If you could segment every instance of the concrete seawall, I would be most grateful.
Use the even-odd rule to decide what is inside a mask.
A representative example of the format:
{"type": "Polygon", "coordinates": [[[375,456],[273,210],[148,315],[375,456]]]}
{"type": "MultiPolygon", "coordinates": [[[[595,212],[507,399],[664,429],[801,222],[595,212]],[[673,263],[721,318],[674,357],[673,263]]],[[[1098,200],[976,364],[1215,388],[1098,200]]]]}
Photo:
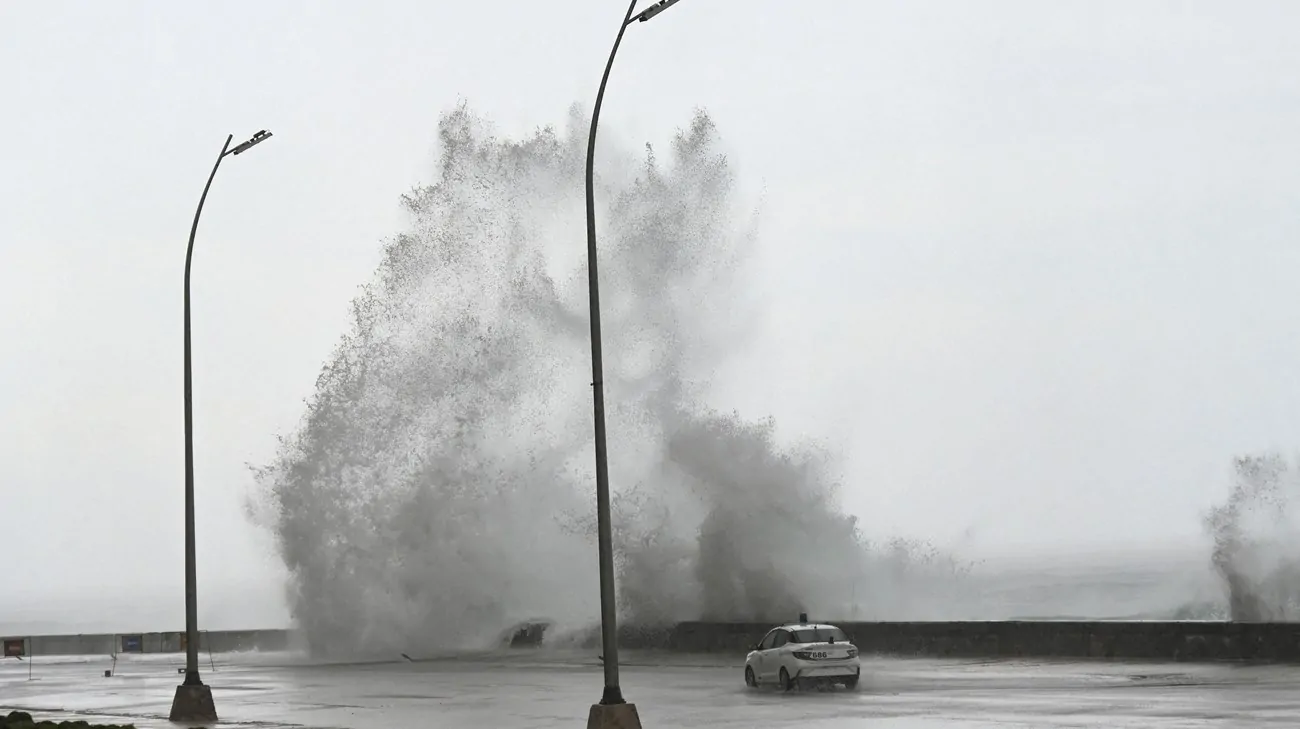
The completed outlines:
{"type": "MultiPolygon", "coordinates": [[[[1099,622],[1090,621],[914,622],[831,622],[844,629],[864,654],[966,658],[1080,658],[1176,661],[1251,660],[1300,663],[1300,623],[1246,623],[1185,621],[1099,622]]],[[[629,649],[743,655],[771,629],[771,624],[695,622],[660,627],[620,626],[620,646],[629,649]]],[[[104,655],[119,653],[179,653],[184,649],[183,634],[178,632],[31,636],[2,636],[7,651],[20,642],[25,656],[104,655]]],[[[203,631],[200,635],[200,651],[216,653],[253,650],[276,651],[306,648],[294,630],[203,631]]],[[[524,639],[512,642],[518,648],[551,642],[544,637],[545,624],[528,624],[518,626],[524,639]]],[[[599,630],[595,628],[565,644],[599,650],[599,630]]]]}
{"type": "MultiPolygon", "coordinates": [[[[863,653],[903,656],[982,658],[1088,658],[1172,661],[1255,660],[1300,663],[1300,623],[1246,623],[1186,621],[1099,622],[1083,621],[993,621],[987,622],[838,622],[863,653]]],[[[662,646],[644,645],[682,652],[743,654],[761,640],[771,625],[762,624],[686,622],[661,632],[655,641],[637,640],[648,635],[643,631],[625,635],[630,647],[632,643],[662,642],[662,646]]]]}
{"type": "MultiPolygon", "coordinates": [[[[185,649],[184,632],[153,632],[147,633],[94,634],[25,636],[1,636],[7,653],[12,652],[11,645],[21,641],[23,656],[110,655],[124,653],[179,653],[185,649]]],[[[199,648],[201,652],[228,652],[253,650],[280,651],[295,647],[293,631],[282,629],[266,630],[214,631],[200,631],[199,648]]]]}

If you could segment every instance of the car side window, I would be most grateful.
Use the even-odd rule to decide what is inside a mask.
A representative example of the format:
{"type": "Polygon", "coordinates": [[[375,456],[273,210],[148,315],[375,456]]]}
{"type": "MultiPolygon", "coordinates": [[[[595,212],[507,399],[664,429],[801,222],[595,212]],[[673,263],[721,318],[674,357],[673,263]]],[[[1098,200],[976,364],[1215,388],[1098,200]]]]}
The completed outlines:
{"type": "Polygon", "coordinates": [[[760,644],[760,650],[769,650],[773,648],[777,631],[770,631],[760,644]]]}
{"type": "Polygon", "coordinates": [[[789,633],[783,630],[779,630],[775,632],[774,639],[773,648],[778,648],[788,643],[789,641],[789,633]]]}

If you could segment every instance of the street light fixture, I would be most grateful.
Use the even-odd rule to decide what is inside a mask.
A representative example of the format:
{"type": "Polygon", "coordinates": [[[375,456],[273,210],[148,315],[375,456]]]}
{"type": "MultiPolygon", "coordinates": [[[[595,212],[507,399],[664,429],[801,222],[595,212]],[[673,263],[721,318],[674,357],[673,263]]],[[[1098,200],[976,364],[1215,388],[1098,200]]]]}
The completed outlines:
{"type": "Polygon", "coordinates": [[[661,0],[635,16],[636,0],[631,0],[625,18],[619,29],[601,80],[591,119],[586,164],[586,210],[588,257],[590,321],[592,357],[594,428],[596,472],[598,547],[604,676],[605,684],[600,703],[592,707],[588,726],[641,726],[634,705],[625,702],[619,685],[615,585],[603,387],[603,362],[601,344],[597,259],[597,243],[594,198],[594,159],[597,128],[604,95],[613,63],[625,31],[633,21],[645,22],[664,11],[679,0],[661,0]]]}
{"type": "Polygon", "coordinates": [[[236,146],[230,153],[234,155],[238,155],[265,140],[273,136],[268,130],[261,130],[253,135],[250,139],[236,146]]]}
{"type": "Polygon", "coordinates": [[[641,22],[646,22],[665,10],[680,0],[662,0],[656,3],[635,16],[634,20],[641,22]]]}
{"type": "Polygon", "coordinates": [[[183,328],[185,484],[185,554],[186,661],[184,682],[177,688],[170,714],[171,721],[196,722],[216,722],[217,717],[210,687],[202,683],[198,669],[199,634],[197,626],[195,517],[194,490],[191,334],[191,298],[190,291],[191,265],[196,233],[203,206],[222,159],[229,154],[238,155],[272,136],[270,132],[262,130],[246,141],[230,149],[233,134],[228,136],[206,183],[195,213],[188,242],[184,274],[183,328]]]}

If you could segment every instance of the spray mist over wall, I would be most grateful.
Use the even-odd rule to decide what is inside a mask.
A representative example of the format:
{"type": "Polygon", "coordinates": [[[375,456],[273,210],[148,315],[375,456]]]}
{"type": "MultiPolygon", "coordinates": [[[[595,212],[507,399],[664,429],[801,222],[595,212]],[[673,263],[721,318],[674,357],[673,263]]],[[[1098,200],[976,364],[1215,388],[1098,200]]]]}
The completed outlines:
{"type": "MultiPolygon", "coordinates": [[[[254,513],[273,530],[290,574],[290,612],[315,646],[346,652],[464,647],[492,640],[511,622],[541,615],[582,628],[598,616],[583,186],[587,121],[575,107],[563,132],[548,127],[521,141],[498,140],[487,123],[462,105],[440,120],[441,157],[436,183],[404,196],[411,230],[385,243],[382,264],[352,306],[352,325],[323,369],[299,430],[283,440],[277,460],[258,471],[254,513]]],[[[642,159],[602,150],[597,192],[609,431],[620,606],[625,619],[644,624],[696,618],[786,620],[801,610],[849,618],[872,599],[859,585],[872,577],[867,547],[838,504],[831,460],[822,451],[778,446],[771,421],[748,421],[706,405],[710,372],[747,339],[757,311],[744,284],[756,239],[755,215],[737,208],[731,171],[710,117],[701,111],[675,137],[665,160],[648,146],[642,159]]]]}
{"type": "Polygon", "coordinates": [[[1271,453],[1237,458],[1234,462],[1235,479],[1228,500],[1207,515],[1204,525],[1214,540],[1212,561],[1227,593],[1229,614],[1233,621],[1294,621],[1300,618],[1300,466],[1293,467],[1282,455],[1271,453]]]}

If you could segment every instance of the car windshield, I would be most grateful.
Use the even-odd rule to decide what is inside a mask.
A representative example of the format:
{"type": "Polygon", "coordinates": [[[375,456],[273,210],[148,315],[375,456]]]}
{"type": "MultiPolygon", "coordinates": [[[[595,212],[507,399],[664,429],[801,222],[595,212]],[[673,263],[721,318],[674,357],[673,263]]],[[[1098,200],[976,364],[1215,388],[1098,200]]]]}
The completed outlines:
{"type": "Polygon", "coordinates": [[[849,642],[847,635],[840,628],[830,627],[814,628],[798,629],[790,631],[792,635],[791,643],[801,643],[799,644],[830,642],[849,642]]]}

